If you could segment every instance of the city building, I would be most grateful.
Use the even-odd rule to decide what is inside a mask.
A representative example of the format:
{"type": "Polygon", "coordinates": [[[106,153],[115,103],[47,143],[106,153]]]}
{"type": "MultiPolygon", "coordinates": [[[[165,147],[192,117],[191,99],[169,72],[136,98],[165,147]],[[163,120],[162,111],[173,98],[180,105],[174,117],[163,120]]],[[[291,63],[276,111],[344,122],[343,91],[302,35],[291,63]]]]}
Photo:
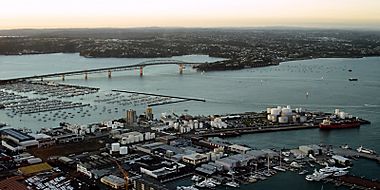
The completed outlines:
{"type": "Polygon", "coordinates": [[[115,189],[119,189],[125,186],[125,180],[122,178],[112,175],[107,175],[109,176],[105,176],[100,179],[101,182],[115,189]]]}
{"type": "Polygon", "coordinates": [[[12,128],[8,129],[1,130],[2,143],[2,147],[3,146],[12,151],[24,150],[25,149],[32,147],[38,147],[38,143],[39,144],[37,140],[31,136],[27,134],[12,128]]]}
{"type": "Polygon", "coordinates": [[[153,112],[152,108],[150,107],[149,106],[146,110],[145,115],[146,115],[146,119],[149,121],[153,120],[154,119],[153,112]]]}
{"type": "Polygon", "coordinates": [[[126,123],[130,125],[131,125],[137,121],[137,117],[136,112],[135,110],[129,109],[128,111],[127,109],[126,118],[126,123]]]}
{"type": "Polygon", "coordinates": [[[188,155],[184,155],[182,158],[182,159],[184,162],[189,164],[196,165],[207,162],[209,159],[210,158],[206,155],[204,154],[195,153],[188,155]]]}
{"type": "Polygon", "coordinates": [[[228,150],[230,150],[230,151],[242,154],[244,154],[248,151],[252,149],[251,148],[235,144],[228,146],[228,150]]]}

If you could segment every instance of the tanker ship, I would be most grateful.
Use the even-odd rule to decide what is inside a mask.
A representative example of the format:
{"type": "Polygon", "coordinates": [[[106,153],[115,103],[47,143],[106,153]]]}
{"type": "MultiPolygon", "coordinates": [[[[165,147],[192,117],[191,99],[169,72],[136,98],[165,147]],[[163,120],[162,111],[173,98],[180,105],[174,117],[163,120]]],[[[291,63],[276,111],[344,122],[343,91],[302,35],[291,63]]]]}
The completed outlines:
{"type": "Polygon", "coordinates": [[[319,124],[320,129],[333,129],[350,128],[355,128],[360,127],[360,121],[355,119],[356,120],[343,120],[335,121],[328,119],[324,119],[322,123],[319,124]]]}

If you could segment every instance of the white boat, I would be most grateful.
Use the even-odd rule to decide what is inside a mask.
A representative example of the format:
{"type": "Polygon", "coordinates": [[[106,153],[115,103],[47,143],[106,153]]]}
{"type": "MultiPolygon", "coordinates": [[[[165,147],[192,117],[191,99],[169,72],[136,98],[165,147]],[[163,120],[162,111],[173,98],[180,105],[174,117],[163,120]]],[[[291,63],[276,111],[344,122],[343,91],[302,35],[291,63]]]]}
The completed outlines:
{"type": "Polygon", "coordinates": [[[303,175],[309,172],[307,170],[303,170],[297,174],[302,175],[303,175]]]}
{"type": "Polygon", "coordinates": [[[344,171],[350,168],[350,167],[343,168],[333,167],[326,166],[325,168],[321,168],[319,171],[319,172],[328,173],[332,173],[342,171],[344,171]]]}
{"type": "Polygon", "coordinates": [[[238,188],[240,187],[239,183],[232,181],[227,183],[226,184],[226,185],[231,187],[238,188]]]}
{"type": "Polygon", "coordinates": [[[286,170],[286,169],[280,166],[275,166],[272,168],[278,171],[285,172],[286,170]]]}
{"type": "Polygon", "coordinates": [[[196,181],[197,182],[201,180],[203,178],[199,177],[201,176],[193,175],[191,179],[192,181],[196,181]]]}
{"type": "Polygon", "coordinates": [[[331,175],[332,174],[320,172],[319,173],[316,169],[313,174],[309,175],[308,175],[304,178],[308,181],[320,181],[320,180],[325,178],[331,175]]]}
{"type": "Polygon", "coordinates": [[[337,171],[339,172],[336,172],[332,175],[336,177],[347,175],[349,171],[337,171]]]}
{"type": "Polygon", "coordinates": [[[209,178],[208,180],[207,178],[207,181],[212,183],[216,185],[222,185],[220,184],[222,183],[217,180],[213,178],[209,178]]]}
{"type": "Polygon", "coordinates": [[[355,150],[357,150],[357,152],[362,153],[370,154],[374,154],[377,153],[373,150],[365,148],[362,146],[361,146],[355,150]]]}
{"type": "Polygon", "coordinates": [[[177,190],[197,190],[199,189],[193,186],[179,186],[178,185],[177,190]]]}

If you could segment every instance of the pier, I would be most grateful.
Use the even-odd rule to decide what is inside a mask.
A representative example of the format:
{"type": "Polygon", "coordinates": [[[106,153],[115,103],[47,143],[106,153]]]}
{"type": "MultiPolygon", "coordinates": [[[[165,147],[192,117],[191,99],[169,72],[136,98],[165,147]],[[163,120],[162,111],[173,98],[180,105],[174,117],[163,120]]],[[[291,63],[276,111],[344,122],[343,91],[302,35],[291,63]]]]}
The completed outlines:
{"type": "Polygon", "coordinates": [[[357,157],[378,161],[376,162],[380,163],[380,156],[377,154],[370,154],[358,152],[356,150],[348,149],[338,148],[334,148],[332,149],[334,153],[340,155],[348,157],[357,157]]]}
{"type": "Polygon", "coordinates": [[[295,130],[306,129],[314,129],[319,127],[317,126],[310,126],[303,125],[299,126],[272,126],[256,127],[236,128],[221,129],[216,132],[214,132],[202,134],[199,136],[208,137],[222,137],[235,136],[243,134],[258,133],[272,132],[281,131],[295,130]]]}
{"type": "Polygon", "coordinates": [[[195,98],[187,97],[183,97],[167,95],[158,94],[142,92],[132,91],[122,90],[118,90],[115,89],[111,91],[118,92],[134,94],[146,95],[153,96],[161,97],[172,98],[184,100],[191,101],[207,102],[206,101],[205,99],[195,98]]]}

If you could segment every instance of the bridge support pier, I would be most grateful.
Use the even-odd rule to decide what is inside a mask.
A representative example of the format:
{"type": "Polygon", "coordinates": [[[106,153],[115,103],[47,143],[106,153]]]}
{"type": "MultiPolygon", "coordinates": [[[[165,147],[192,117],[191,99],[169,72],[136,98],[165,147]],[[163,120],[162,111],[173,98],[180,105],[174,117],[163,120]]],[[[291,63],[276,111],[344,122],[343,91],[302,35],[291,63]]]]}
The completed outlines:
{"type": "Polygon", "coordinates": [[[184,64],[180,64],[179,67],[179,74],[182,75],[183,74],[184,66],[185,68],[184,64]]]}
{"type": "Polygon", "coordinates": [[[42,82],[44,80],[42,76],[40,79],[42,82]]]}
{"type": "Polygon", "coordinates": [[[143,77],[143,66],[140,66],[140,77],[143,77]]]}
{"type": "Polygon", "coordinates": [[[111,79],[112,77],[112,71],[110,70],[108,70],[108,78],[111,79]]]}
{"type": "Polygon", "coordinates": [[[86,80],[88,80],[88,73],[85,73],[84,78],[86,80]]]}
{"type": "Polygon", "coordinates": [[[62,81],[65,81],[65,75],[60,76],[62,77],[62,81]]]}

